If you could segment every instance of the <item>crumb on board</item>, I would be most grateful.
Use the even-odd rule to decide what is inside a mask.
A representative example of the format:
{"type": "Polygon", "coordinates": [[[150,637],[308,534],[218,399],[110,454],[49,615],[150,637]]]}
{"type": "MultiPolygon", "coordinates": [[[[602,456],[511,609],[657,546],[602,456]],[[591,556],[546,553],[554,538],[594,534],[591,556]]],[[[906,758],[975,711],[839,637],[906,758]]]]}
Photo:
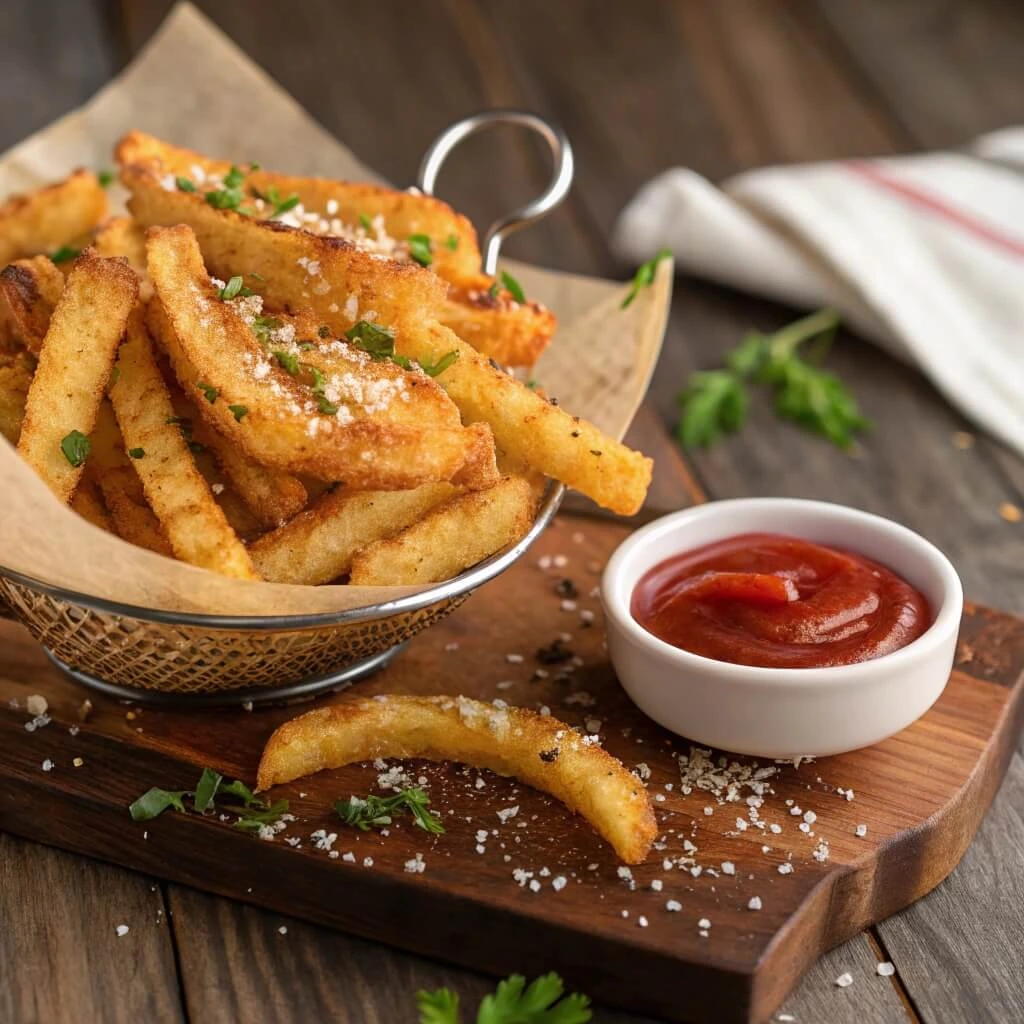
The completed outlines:
{"type": "Polygon", "coordinates": [[[1002,502],[999,507],[999,514],[1002,519],[1009,523],[1019,523],[1024,515],[1018,506],[1009,502],[1002,502]]]}

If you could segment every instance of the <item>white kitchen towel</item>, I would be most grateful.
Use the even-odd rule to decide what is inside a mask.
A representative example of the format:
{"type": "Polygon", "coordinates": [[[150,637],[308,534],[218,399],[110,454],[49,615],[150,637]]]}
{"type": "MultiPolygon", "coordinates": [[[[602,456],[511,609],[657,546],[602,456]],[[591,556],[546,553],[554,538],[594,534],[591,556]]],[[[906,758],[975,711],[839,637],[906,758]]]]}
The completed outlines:
{"type": "Polygon", "coordinates": [[[836,307],[850,327],[918,366],[969,419],[1024,454],[1024,127],[1014,127],[978,138],[968,150],[905,157],[765,168],[739,174],[717,187],[691,170],[676,167],[651,180],[625,208],[615,229],[614,246],[621,256],[637,263],[668,247],[682,270],[802,308],[836,307]]]}

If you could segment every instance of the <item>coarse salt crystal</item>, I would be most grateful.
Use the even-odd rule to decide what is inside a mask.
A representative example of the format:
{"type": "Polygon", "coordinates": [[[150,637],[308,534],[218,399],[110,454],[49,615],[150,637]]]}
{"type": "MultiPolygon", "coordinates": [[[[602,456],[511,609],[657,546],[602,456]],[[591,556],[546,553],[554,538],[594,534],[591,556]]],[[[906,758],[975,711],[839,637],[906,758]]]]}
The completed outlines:
{"type": "Polygon", "coordinates": [[[698,922],[698,928],[707,930],[711,928],[711,923],[709,919],[705,918],[701,918],[698,922]]]}
{"type": "Polygon", "coordinates": [[[563,876],[557,876],[552,880],[551,885],[555,891],[560,891],[566,887],[567,879],[563,876]]]}
{"type": "Polygon", "coordinates": [[[648,919],[642,915],[638,917],[637,922],[639,927],[648,927],[648,919]]]}
{"type": "Polygon", "coordinates": [[[876,968],[876,971],[879,976],[888,977],[895,975],[895,966],[890,962],[879,962],[876,968]]]}
{"type": "Polygon", "coordinates": [[[858,824],[854,831],[855,835],[862,838],[866,836],[868,831],[868,828],[866,824],[858,824]]]}
{"type": "Polygon", "coordinates": [[[659,879],[655,879],[650,882],[650,887],[653,891],[658,892],[662,891],[663,885],[663,881],[659,879]]]}
{"type": "Polygon", "coordinates": [[[787,862],[784,862],[779,865],[777,870],[779,874],[786,875],[793,873],[793,868],[791,864],[787,862]]]}
{"type": "Polygon", "coordinates": [[[52,771],[54,767],[54,763],[51,759],[47,758],[42,763],[41,767],[44,772],[48,772],[52,771]]]}
{"type": "Polygon", "coordinates": [[[853,982],[853,977],[849,972],[845,972],[836,978],[835,983],[836,987],[845,988],[851,986],[853,982]]]}
{"type": "Polygon", "coordinates": [[[128,934],[130,930],[129,925],[121,924],[116,926],[115,930],[118,937],[122,937],[128,934]]]}
{"type": "Polygon", "coordinates": [[[723,874],[730,875],[735,875],[735,866],[733,862],[729,861],[726,861],[721,863],[721,870],[723,874]]]}
{"type": "Polygon", "coordinates": [[[761,898],[757,896],[752,896],[747,903],[747,908],[752,911],[758,911],[762,909],[762,903],[761,898]]]}
{"type": "Polygon", "coordinates": [[[667,912],[677,912],[681,910],[682,906],[678,900],[671,900],[666,901],[665,908],[667,912]]]}

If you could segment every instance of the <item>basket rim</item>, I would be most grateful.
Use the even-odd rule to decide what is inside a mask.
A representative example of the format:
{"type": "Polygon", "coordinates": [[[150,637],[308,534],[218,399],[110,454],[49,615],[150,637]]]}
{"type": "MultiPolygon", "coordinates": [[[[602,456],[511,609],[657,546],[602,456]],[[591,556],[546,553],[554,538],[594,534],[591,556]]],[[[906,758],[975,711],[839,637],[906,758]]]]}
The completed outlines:
{"type": "Polygon", "coordinates": [[[87,609],[172,626],[193,626],[219,630],[244,630],[258,632],[312,629],[375,621],[418,610],[468,593],[500,575],[520,558],[555,517],[565,493],[565,485],[551,481],[547,488],[532,526],[522,539],[451,579],[432,586],[420,592],[371,605],[338,611],[293,615],[269,616],[175,612],[112,601],[56,586],[0,565],[0,577],[30,589],[87,609]]]}

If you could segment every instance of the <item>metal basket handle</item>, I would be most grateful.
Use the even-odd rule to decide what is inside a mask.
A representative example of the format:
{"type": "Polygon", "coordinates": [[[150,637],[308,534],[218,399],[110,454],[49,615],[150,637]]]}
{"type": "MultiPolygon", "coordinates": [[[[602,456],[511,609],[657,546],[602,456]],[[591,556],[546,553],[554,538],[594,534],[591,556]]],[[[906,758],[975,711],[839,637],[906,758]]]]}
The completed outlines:
{"type": "Polygon", "coordinates": [[[546,216],[564,200],[571,187],[574,171],[573,151],[567,136],[561,127],[529,112],[505,109],[497,109],[471,115],[451,125],[436,138],[426,151],[418,172],[418,187],[424,194],[433,195],[438,176],[446,159],[461,141],[487,128],[497,125],[514,125],[528,128],[538,134],[547,142],[553,160],[553,174],[547,189],[538,197],[491,224],[483,236],[483,271],[490,276],[495,274],[502,245],[506,237],[546,216]]]}

